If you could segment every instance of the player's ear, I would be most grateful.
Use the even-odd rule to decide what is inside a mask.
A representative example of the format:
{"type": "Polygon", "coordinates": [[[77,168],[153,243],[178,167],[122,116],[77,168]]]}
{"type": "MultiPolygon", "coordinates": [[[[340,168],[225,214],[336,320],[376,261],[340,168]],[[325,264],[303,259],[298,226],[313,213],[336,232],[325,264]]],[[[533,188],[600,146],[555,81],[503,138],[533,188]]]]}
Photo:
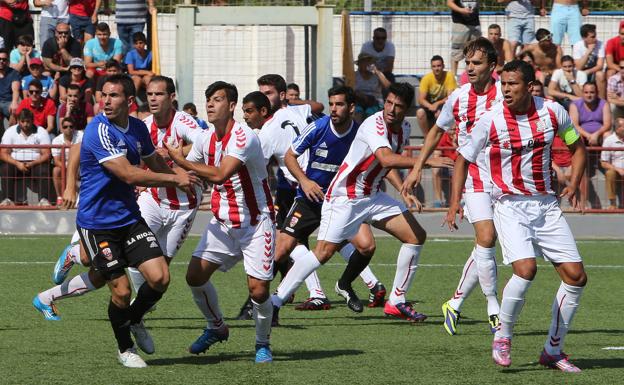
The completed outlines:
{"type": "Polygon", "coordinates": [[[354,114],[355,110],[355,105],[356,107],[355,103],[351,103],[350,105],[349,103],[349,112],[352,116],[354,114]]]}

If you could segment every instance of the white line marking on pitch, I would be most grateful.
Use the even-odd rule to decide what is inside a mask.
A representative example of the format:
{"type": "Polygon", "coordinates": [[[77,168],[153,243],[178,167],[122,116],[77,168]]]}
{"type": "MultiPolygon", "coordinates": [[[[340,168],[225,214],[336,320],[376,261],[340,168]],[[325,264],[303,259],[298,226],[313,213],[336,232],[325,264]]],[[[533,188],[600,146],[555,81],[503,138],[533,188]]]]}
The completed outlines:
{"type": "Polygon", "coordinates": [[[624,346],[615,346],[611,347],[605,347],[601,349],[603,350],[624,350],[624,346]]]}

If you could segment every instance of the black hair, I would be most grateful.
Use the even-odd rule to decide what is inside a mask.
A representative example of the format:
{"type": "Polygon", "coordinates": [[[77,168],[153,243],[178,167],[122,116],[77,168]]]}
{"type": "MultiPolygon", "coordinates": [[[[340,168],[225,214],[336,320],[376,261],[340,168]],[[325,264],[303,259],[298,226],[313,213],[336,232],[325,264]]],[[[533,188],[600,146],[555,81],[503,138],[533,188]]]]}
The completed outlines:
{"type": "Polygon", "coordinates": [[[32,111],[28,109],[22,109],[18,115],[18,121],[29,120],[27,121],[33,122],[34,120],[34,115],[32,111]]]}
{"type": "Polygon", "coordinates": [[[392,83],[388,89],[388,94],[391,93],[401,98],[401,99],[405,104],[407,108],[411,107],[414,99],[415,93],[414,87],[410,84],[405,82],[400,82],[398,83],[392,83]]]}
{"type": "Polygon", "coordinates": [[[355,94],[354,90],[350,87],[342,85],[338,85],[333,87],[328,90],[328,97],[334,96],[337,95],[343,95],[345,96],[345,100],[347,104],[351,104],[355,103],[355,94]]]}
{"type": "Polygon", "coordinates": [[[596,34],[596,25],[592,24],[584,24],[580,29],[580,33],[583,38],[587,37],[590,34],[588,33],[592,33],[596,34]]]}
{"type": "Polygon", "coordinates": [[[278,74],[267,74],[258,78],[257,82],[258,86],[265,85],[271,86],[275,87],[278,93],[282,92],[286,92],[287,88],[286,82],[282,76],[278,74]]]}
{"type": "Polygon", "coordinates": [[[104,22],[100,22],[95,26],[96,31],[105,32],[110,32],[110,28],[108,24],[104,22]]]}
{"type": "Polygon", "coordinates": [[[539,28],[535,33],[536,40],[539,42],[541,40],[545,37],[545,36],[550,35],[550,31],[546,29],[542,28],[539,28]]]}
{"type": "Polygon", "coordinates": [[[433,63],[435,61],[442,61],[443,64],[444,62],[444,58],[443,60],[442,56],[438,55],[434,55],[430,60],[430,63],[433,63]]]}
{"type": "Polygon", "coordinates": [[[464,57],[468,57],[474,55],[477,51],[481,51],[486,57],[488,63],[497,63],[498,59],[498,54],[495,48],[491,42],[486,38],[480,37],[476,39],[469,42],[464,46],[463,53],[464,57]]]}
{"type": "Polygon", "coordinates": [[[74,124],[74,129],[76,124],[76,123],[74,118],[71,116],[66,116],[68,117],[63,117],[61,120],[61,127],[65,122],[69,122],[73,124],[74,124]]]}
{"type": "Polygon", "coordinates": [[[147,39],[144,33],[142,32],[137,32],[132,35],[133,44],[141,41],[147,43],[147,39]]]}
{"type": "Polygon", "coordinates": [[[209,99],[216,91],[220,90],[224,90],[227,98],[228,102],[233,102],[237,103],[238,99],[238,92],[236,86],[232,84],[222,81],[216,81],[208,86],[205,92],[206,99],[209,99]]]}
{"type": "Polygon", "coordinates": [[[299,86],[295,83],[289,83],[287,86],[287,90],[291,90],[290,89],[294,90],[298,92],[300,92],[300,90],[299,86]]]}
{"type": "Polygon", "coordinates": [[[152,77],[149,83],[152,84],[150,83],[160,82],[165,83],[166,87],[166,92],[170,95],[176,92],[175,84],[172,78],[166,76],[158,75],[153,77],[152,77]]]}
{"type": "Polygon", "coordinates": [[[491,29],[499,29],[497,30],[501,31],[501,29],[500,25],[494,23],[494,24],[489,25],[488,30],[491,29]]]}
{"type": "Polygon", "coordinates": [[[34,41],[33,36],[29,35],[21,35],[17,38],[16,43],[16,45],[24,45],[34,47],[34,41]]]}
{"type": "Polygon", "coordinates": [[[595,82],[591,81],[587,81],[587,82],[583,84],[582,88],[583,88],[588,85],[594,86],[597,90],[597,84],[595,82]]]}
{"type": "Polygon", "coordinates": [[[386,29],[382,27],[380,27],[376,28],[373,32],[373,34],[377,32],[379,32],[383,33],[387,35],[387,33],[386,29]]]}
{"type": "Polygon", "coordinates": [[[33,86],[34,86],[40,90],[44,89],[43,88],[43,86],[40,80],[35,78],[33,78],[29,83],[28,87],[33,86]]]}
{"type": "Polygon", "coordinates": [[[128,75],[124,74],[115,74],[106,77],[104,84],[109,83],[118,85],[122,86],[124,94],[127,98],[131,96],[136,96],[136,90],[134,84],[132,80],[128,75]]]}
{"type": "Polygon", "coordinates": [[[183,111],[190,110],[191,110],[193,116],[197,114],[197,109],[195,104],[191,102],[187,102],[189,103],[184,104],[182,109],[183,111]]]}
{"type": "Polygon", "coordinates": [[[572,56],[568,55],[565,55],[561,57],[561,63],[565,62],[570,61],[574,63],[574,60],[572,56]]]}
{"type": "Polygon", "coordinates": [[[268,97],[259,91],[253,91],[245,96],[243,99],[243,104],[252,103],[254,104],[255,108],[259,111],[262,107],[266,108],[267,112],[271,112],[271,105],[268,97]]]}
{"type": "Polygon", "coordinates": [[[73,84],[69,84],[67,88],[68,92],[70,90],[78,90],[81,95],[82,92],[81,87],[77,84],[71,83],[73,84]]]}
{"type": "Polygon", "coordinates": [[[522,75],[523,81],[527,84],[531,83],[535,81],[535,72],[532,66],[528,63],[524,61],[520,60],[514,60],[507,63],[503,66],[502,72],[520,72],[522,75]]]}
{"type": "Polygon", "coordinates": [[[105,69],[107,69],[113,67],[114,67],[120,70],[122,69],[121,65],[118,61],[114,59],[109,59],[105,64],[105,69]]]}

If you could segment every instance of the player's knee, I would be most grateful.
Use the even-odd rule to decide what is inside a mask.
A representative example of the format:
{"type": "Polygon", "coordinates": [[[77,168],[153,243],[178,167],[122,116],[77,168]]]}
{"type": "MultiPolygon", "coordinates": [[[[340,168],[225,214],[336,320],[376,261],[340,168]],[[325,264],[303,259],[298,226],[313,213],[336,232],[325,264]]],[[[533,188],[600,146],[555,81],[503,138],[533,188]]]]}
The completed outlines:
{"type": "Polygon", "coordinates": [[[423,108],[419,108],[416,112],[416,116],[418,119],[422,119],[426,118],[426,114],[424,109],[423,108]]]}
{"type": "Polygon", "coordinates": [[[569,285],[579,287],[583,287],[586,285],[587,281],[587,276],[584,270],[583,269],[579,269],[572,272],[567,272],[566,277],[563,278],[564,282],[569,285]]]}
{"type": "Polygon", "coordinates": [[[534,264],[523,264],[519,266],[514,266],[513,271],[514,269],[514,274],[526,280],[532,281],[535,277],[537,272],[537,268],[536,264],[532,263],[534,264]]]}
{"type": "Polygon", "coordinates": [[[257,303],[264,303],[269,297],[269,291],[267,287],[261,284],[255,284],[257,285],[250,286],[249,289],[249,294],[253,301],[257,303]]]}
{"type": "Polygon", "coordinates": [[[206,283],[207,280],[200,271],[188,269],[187,272],[186,277],[186,281],[189,286],[194,287],[201,286],[206,283]]]}
{"type": "Polygon", "coordinates": [[[358,251],[364,256],[368,257],[372,257],[374,254],[376,250],[376,245],[374,241],[371,241],[373,242],[362,244],[364,245],[358,245],[358,251]]]}

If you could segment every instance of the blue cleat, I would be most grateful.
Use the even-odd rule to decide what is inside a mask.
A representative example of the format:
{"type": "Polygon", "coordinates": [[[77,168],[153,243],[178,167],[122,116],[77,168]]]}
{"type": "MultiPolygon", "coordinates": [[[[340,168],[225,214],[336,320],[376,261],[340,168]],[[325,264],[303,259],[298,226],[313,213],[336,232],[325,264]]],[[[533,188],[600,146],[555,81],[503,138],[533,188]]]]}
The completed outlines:
{"type": "Polygon", "coordinates": [[[258,345],[257,343],[256,348],[256,352],[255,363],[270,363],[273,361],[272,352],[269,345],[258,345]]]}
{"type": "Polygon", "coordinates": [[[215,329],[210,329],[206,328],[203,333],[189,348],[189,352],[192,354],[200,354],[206,351],[209,347],[218,342],[228,341],[229,335],[229,329],[225,325],[223,330],[215,329]]]}
{"type": "Polygon", "coordinates": [[[56,308],[53,303],[49,305],[42,303],[37,294],[32,301],[33,306],[40,312],[44,315],[45,320],[52,321],[60,321],[61,319],[57,313],[56,308]]]}
{"type": "Polygon", "coordinates": [[[52,278],[53,282],[58,285],[64,282],[70,270],[74,264],[70,256],[70,252],[72,245],[70,244],[61,252],[58,258],[53,271],[52,278]]]}

